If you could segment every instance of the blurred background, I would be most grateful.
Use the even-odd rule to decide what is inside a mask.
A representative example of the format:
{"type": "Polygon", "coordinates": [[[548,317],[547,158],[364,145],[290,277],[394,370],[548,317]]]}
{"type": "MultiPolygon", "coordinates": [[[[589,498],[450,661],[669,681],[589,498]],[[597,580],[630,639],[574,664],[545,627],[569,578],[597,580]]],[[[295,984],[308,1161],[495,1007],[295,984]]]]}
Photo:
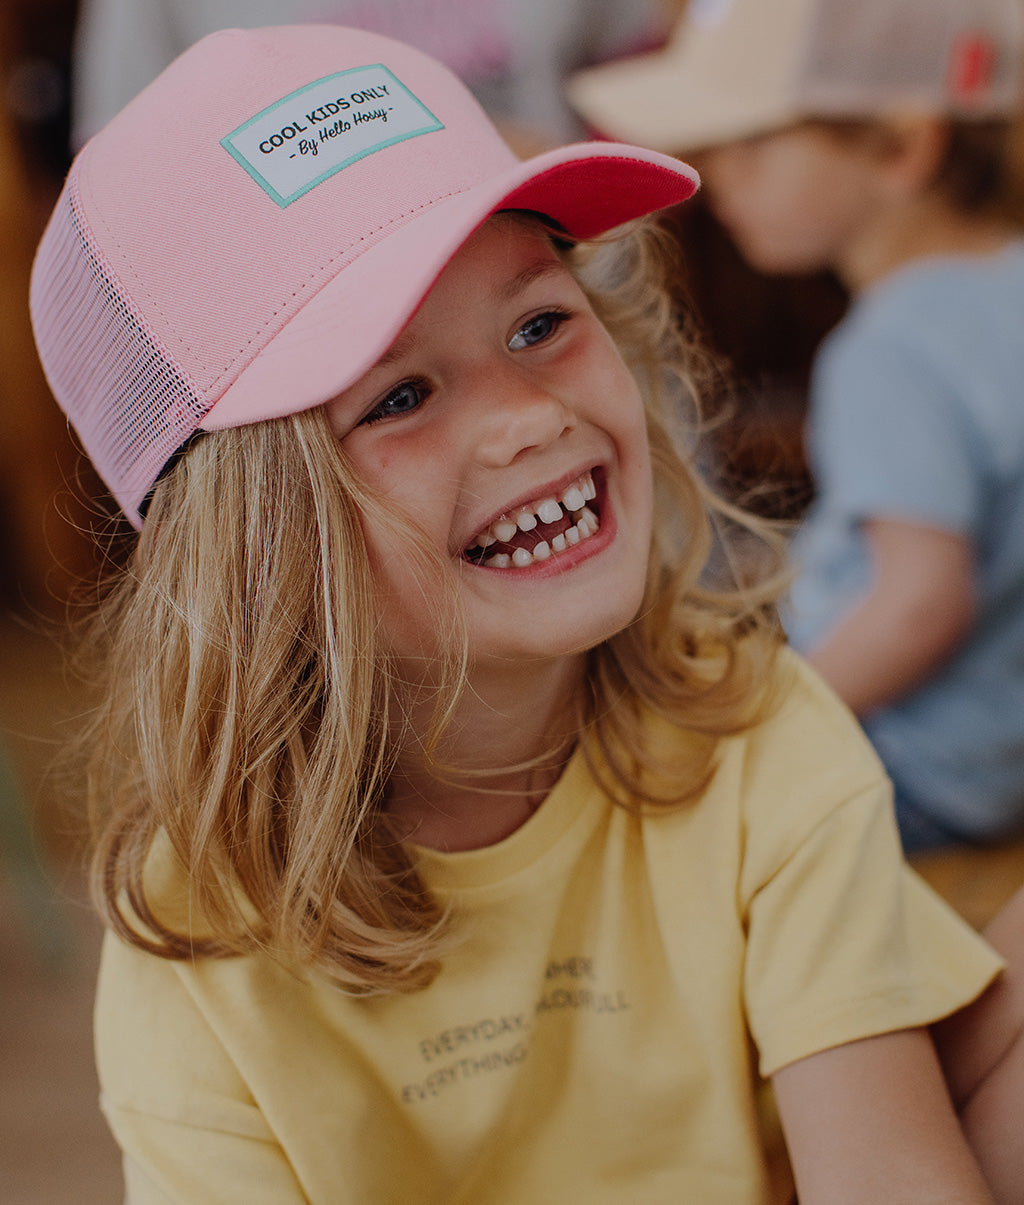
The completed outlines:
{"type": "MultiPolygon", "coordinates": [[[[114,531],[114,557],[125,528],[77,449],[48,390],[33,349],[26,302],[31,257],[70,160],[72,59],[78,7],[74,0],[0,0],[0,1104],[0,1200],[6,1205],[85,1205],[121,1200],[118,1156],[97,1108],[90,1035],[92,992],[100,934],[83,890],[83,829],[73,783],[57,754],[88,704],[88,687],[65,667],[69,634],[101,569],[93,533],[114,531]]],[[[729,489],[767,514],[796,518],[811,497],[801,441],[808,368],[816,344],[843,312],[847,300],[831,277],[768,281],[747,268],[702,203],[670,216],[685,252],[677,283],[680,317],[700,325],[733,366],[727,401],[718,399],[714,440],[729,489]]],[[[586,48],[570,23],[539,26],[559,5],[536,6],[537,31],[503,96],[493,64],[480,72],[479,92],[525,152],[575,134],[555,101],[544,111],[517,111],[508,96],[538,96],[540,73],[547,81],[589,59],[658,45],[684,0],[593,0],[623,17],[617,43],[586,48]]],[[[930,858],[920,868],[971,922],[981,926],[1024,876],[1024,854],[1019,848],[930,858]]],[[[174,7],[202,26],[219,4],[181,0],[174,7]]],[[[124,0],[120,10],[140,15],[157,7],[148,0],[124,0]]],[[[129,29],[114,56],[134,60],[134,34],[129,29]]],[[[362,3],[369,24],[388,6],[362,3]]],[[[273,0],[261,0],[252,9],[272,13],[273,0]]],[[[574,3],[577,23],[588,3],[574,3]]]]}
{"type": "Polygon", "coordinates": [[[61,652],[66,606],[76,582],[95,576],[87,499],[99,491],[87,477],[60,413],[50,397],[34,353],[25,301],[31,257],[68,163],[69,65],[76,6],[68,0],[0,0],[0,1199],[11,1205],[111,1202],[121,1197],[118,1155],[97,1108],[91,1048],[91,1000],[99,933],[86,906],[80,867],[80,827],[55,767],[55,752],[85,703],[85,691],[65,674],[61,652]]]}

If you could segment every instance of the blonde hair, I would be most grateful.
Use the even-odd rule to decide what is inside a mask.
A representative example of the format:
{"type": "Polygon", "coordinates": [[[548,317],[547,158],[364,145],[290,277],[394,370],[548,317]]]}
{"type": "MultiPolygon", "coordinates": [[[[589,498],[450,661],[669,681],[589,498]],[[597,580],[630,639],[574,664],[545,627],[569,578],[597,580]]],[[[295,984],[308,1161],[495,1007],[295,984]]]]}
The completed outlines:
{"type": "MultiPolygon", "coordinates": [[[[349,468],[321,410],[202,437],[158,485],[133,557],[94,616],[90,648],[103,680],[103,700],[88,733],[88,790],[95,837],[92,891],[109,925],[125,940],[164,957],[226,956],[262,949],[291,967],[314,968],[350,993],[410,991],[428,984],[436,973],[449,928],[382,812],[401,694],[380,633],[360,516],[381,516],[424,555],[413,524],[367,490],[349,468]],[[188,915],[168,920],[146,868],[159,842],[168,842],[188,879],[188,915]]],[[[641,223],[609,265],[609,247],[569,252],[592,299],[641,387],[647,411],[656,489],[656,528],[642,612],[630,626],[588,654],[585,696],[577,704],[582,749],[615,802],[634,808],[679,805],[698,794],[712,773],[718,741],[756,722],[771,705],[774,658],[781,638],[774,608],[781,543],[759,523],[715,498],[692,469],[695,425],[684,418],[699,387],[701,356],[678,329],[664,282],[665,236],[641,223]],[[645,739],[645,713],[651,710],[698,735],[684,765],[655,765],[645,739]],[[733,533],[742,532],[747,545],[737,559],[733,533]],[[749,555],[755,546],[769,551],[766,565],[749,555]]],[[[454,597],[436,726],[438,733],[463,681],[464,650],[454,597]]],[[[438,556],[421,570],[442,580],[447,568],[438,556]]]]}

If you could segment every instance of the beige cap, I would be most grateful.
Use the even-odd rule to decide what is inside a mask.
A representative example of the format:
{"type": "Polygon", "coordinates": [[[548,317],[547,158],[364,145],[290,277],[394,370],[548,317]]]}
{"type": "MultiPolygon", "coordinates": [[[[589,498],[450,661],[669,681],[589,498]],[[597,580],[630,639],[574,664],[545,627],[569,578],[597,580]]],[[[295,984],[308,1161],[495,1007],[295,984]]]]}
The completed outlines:
{"type": "Polygon", "coordinates": [[[576,73],[568,83],[569,100],[600,134],[670,153],[683,153],[777,129],[807,117],[864,117],[906,107],[977,119],[1011,114],[1020,102],[1024,31],[1024,0],[690,0],[683,16],[663,50],[576,73]]]}

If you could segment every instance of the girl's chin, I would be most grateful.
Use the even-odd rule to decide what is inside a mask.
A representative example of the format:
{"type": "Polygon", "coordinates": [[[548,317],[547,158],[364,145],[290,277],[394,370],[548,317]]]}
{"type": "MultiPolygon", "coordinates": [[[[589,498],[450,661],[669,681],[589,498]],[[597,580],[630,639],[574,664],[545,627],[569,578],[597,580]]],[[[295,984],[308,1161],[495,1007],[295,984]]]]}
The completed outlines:
{"type": "Polygon", "coordinates": [[[632,623],[639,611],[639,602],[634,606],[628,606],[600,615],[591,614],[584,618],[565,617],[564,624],[548,626],[539,621],[524,623],[520,631],[521,639],[508,632],[471,640],[470,659],[472,664],[518,669],[559,661],[572,662],[584,656],[591,650],[622,632],[632,623]]]}

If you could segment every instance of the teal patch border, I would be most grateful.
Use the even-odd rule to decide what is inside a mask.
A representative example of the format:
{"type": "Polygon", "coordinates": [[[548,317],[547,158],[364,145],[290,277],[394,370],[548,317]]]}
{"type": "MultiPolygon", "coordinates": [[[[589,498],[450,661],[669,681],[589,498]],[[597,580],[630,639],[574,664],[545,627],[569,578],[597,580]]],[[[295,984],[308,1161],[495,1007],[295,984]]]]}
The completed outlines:
{"type": "Polygon", "coordinates": [[[444,129],[444,124],[382,63],[369,63],[322,77],[287,95],[258,113],[220,140],[222,146],[260,187],[281,208],[285,208],[323,182],[354,163],[387,147],[424,134],[444,129]],[[370,146],[328,169],[289,196],[282,196],[232,143],[234,138],[273,111],[304,93],[320,86],[328,81],[373,68],[381,69],[430,120],[420,128],[400,134],[370,146]]]}

